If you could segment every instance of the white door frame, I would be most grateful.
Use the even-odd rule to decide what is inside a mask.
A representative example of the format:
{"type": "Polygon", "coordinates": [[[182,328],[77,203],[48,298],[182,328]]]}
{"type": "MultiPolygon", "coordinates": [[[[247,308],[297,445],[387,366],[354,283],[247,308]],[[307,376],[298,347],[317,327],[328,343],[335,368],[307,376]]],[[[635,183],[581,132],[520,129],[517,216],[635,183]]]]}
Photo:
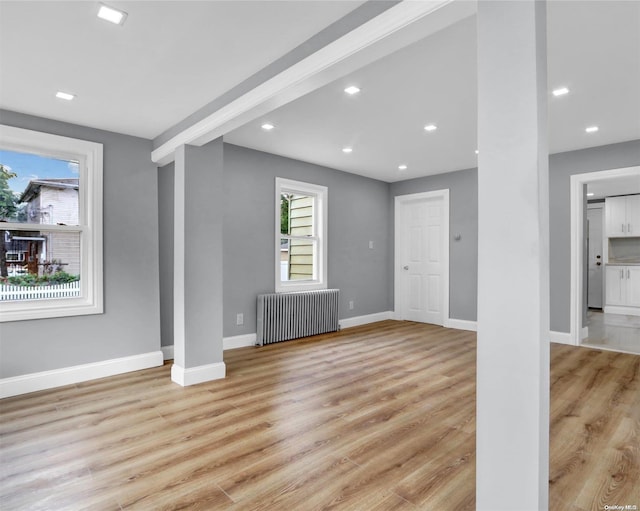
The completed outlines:
{"type": "Polygon", "coordinates": [[[570,312],[570,343],[577,346],[588,333],[588,329],[582,327],[583,293],[583,277],[584,267],[582,249],[584,243],[583,228],[584,217],[583,212],[583,185],[592,182],[605,180],[613,178],[637,175],[640,171],[640,166],[636,166],[579,174],[570,176],[571,226],[571,275],[570,312]]]}
{"type": "Polygon", "coordinates": [[[394,319],[401,319],[401,285],[402,270],[401,257],[401,220],[399,212],[401,206],[408,202],[424,199],[441,198],[443,201],[443,208],[442,235],[444,239],[443,248],[443,262],[442,266],[443,286],[442,292],[443,308],[443,326],[449,327],[449,227],[450,219],[449,196],[449,189],[395,196],[394,213],[394,319]]]}

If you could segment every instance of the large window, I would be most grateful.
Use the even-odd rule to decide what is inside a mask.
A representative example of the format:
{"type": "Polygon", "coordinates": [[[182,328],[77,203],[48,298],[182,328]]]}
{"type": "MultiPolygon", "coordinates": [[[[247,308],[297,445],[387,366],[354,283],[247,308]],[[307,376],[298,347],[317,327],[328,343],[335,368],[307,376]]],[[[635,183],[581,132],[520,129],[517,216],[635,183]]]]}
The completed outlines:
{"type": "Polygon", "coordinates": [[[327,245],[326,241],[327,225],[327,187],[279,178],[276,178],[276,292],[322,289],[327,288],[327,245]]]}
{"type": "Polygon", "coordinates": [[[102,144],[0,125],[0,321],[8,321],[103,313],[102,279],[102,144]]]}

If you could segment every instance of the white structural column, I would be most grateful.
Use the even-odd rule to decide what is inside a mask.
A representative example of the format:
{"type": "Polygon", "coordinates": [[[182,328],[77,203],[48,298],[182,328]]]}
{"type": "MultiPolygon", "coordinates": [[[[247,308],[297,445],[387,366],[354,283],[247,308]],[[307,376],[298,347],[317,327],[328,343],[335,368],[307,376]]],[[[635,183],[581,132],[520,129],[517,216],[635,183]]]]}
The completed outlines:
{"type": "Polygon", "coordinates": [[[223,359],[222,300],[222,268],[223,170],[223,146],[220,138],[201,147],[179,146],[175,154],[174,208],[174,362],[171,373],[172,381],[185,386],[225,377],[225,366],[223,359]]]}
{"type": "Polygon", "coordinates": [[[543,510],[548,508],[549,414],[549,302],[547,94],[546,67],[546,3],[534,0],[504,1],[478,0],[478,65],[479,215],[477,401],[477,445],[476,508],[481,511],[543,510]]]}

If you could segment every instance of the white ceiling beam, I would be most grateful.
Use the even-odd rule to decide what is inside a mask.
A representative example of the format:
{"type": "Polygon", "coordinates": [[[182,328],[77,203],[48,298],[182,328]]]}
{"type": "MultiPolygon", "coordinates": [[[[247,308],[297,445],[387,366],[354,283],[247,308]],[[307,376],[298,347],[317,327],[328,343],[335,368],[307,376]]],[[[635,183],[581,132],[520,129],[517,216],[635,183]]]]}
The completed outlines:
{"type": "Polygon", "coordinates": [[[203,145],[260,116],[300,97],[350,72],[436,32],[462,19],[474,14],[476,10],[476,2],[465,0],[435,0],[409,1],[405,0],[297,63],[179,133],[153,151],[151,160],[161,166],[173,161],[176,148],[184,144],[203,145]]]}

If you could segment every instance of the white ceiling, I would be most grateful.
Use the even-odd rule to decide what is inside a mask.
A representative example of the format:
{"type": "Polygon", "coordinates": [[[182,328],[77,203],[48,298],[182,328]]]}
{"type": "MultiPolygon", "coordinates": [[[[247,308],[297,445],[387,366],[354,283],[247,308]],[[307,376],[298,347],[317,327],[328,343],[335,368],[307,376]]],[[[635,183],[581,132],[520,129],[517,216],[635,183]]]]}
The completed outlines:
{"type": "Polygon", "coordinates": [[[593,181],[587,183],[587,193],[592,194],[588,196],[589,200],[601,199],[610,196],[634,194],[635,193],[640,193],[640,173],[636,174],[636,175],[612,178],[604,180],[593,181]]]}
{"type": "Polygon", "coordinates": [[[0,1],[0,108],[152,139],[241,82],[362,4],[364,0],[334,1],[313,0],[297,1],[258,0],[228,1],[146,1],[106,0],[108,5],[126,10],[128,16],[123,26],[115,26],[96,17],[99,1],[0,1]],[[58,89],[78,96],[71,102],[55,99],[58,89]]]}
{"type": "MultiPolygon", "coordinates": [[[[232,143],[303,160],[391,182],[425,175],[476,167],[477,110],[476,89],[476,38],[475,17],[471,17],[378,61],[226,135],[225,140],[232,143]],[[360,94],[350,97],[342,90],[352,83],[361,88],[360,94]],[[267,120],[277,128],[266,133],[258,127],[267,120]],[[430,123],[438,125],[437,131],[426,133],[422,127],[430,123]],[[345,155],[341,150],[345,146],[353,146],[353,152],[345,155]],[[407,170],[398,171],[399,164],[407,164],[407,170]]],[[[548,81],[550,89],[566,85],[572,93],[561,97],[549,96],[550,151],[554,153],[640,138],[640,2],[551,1],[548,7],[548,81]],[[596,134],[586,134],[584,128],[595,124],[601,128],[596,134]]]]}
{"type": "MultiPolygon", "coordinates": [[[[363,3],[359,1],[177,1],[106,2],[123,8],[130,14],[122,28],[95,18],[98,2],[28,2],[0,1],[0,107],[22,112],[152,139],[363,3]],[[78,94],[70,103],[53,97],[58,89],[78,94]]],[[[225,135],[225,141],[385,180],[392,181],[476,166],[476,66],[475,19],[471,17],[340,79],[225,135]],[[363,89],[359,95],[347,98],[342,89],[353,82],[363,89]],[[270,133],[259,129],[265,119],[277,126],[270,133]],[[422,127],[432,121],[439,129],[427,134],[422,127]],[[354,151],[347,155],[340,150],[350,144],[354,151]],[[406,171],[396,169],[402,163],[409,165],[406,171]]],[[[570,95],[550,99],[550,151],[557,152],[640,138],[640,1],[549,1],[548,14],[548,63],[550,88],[566,84],[571,90],[570,95]],[[583,129],[590,124],[600,125],[600,132],[588,136],[583,129]]]]}

